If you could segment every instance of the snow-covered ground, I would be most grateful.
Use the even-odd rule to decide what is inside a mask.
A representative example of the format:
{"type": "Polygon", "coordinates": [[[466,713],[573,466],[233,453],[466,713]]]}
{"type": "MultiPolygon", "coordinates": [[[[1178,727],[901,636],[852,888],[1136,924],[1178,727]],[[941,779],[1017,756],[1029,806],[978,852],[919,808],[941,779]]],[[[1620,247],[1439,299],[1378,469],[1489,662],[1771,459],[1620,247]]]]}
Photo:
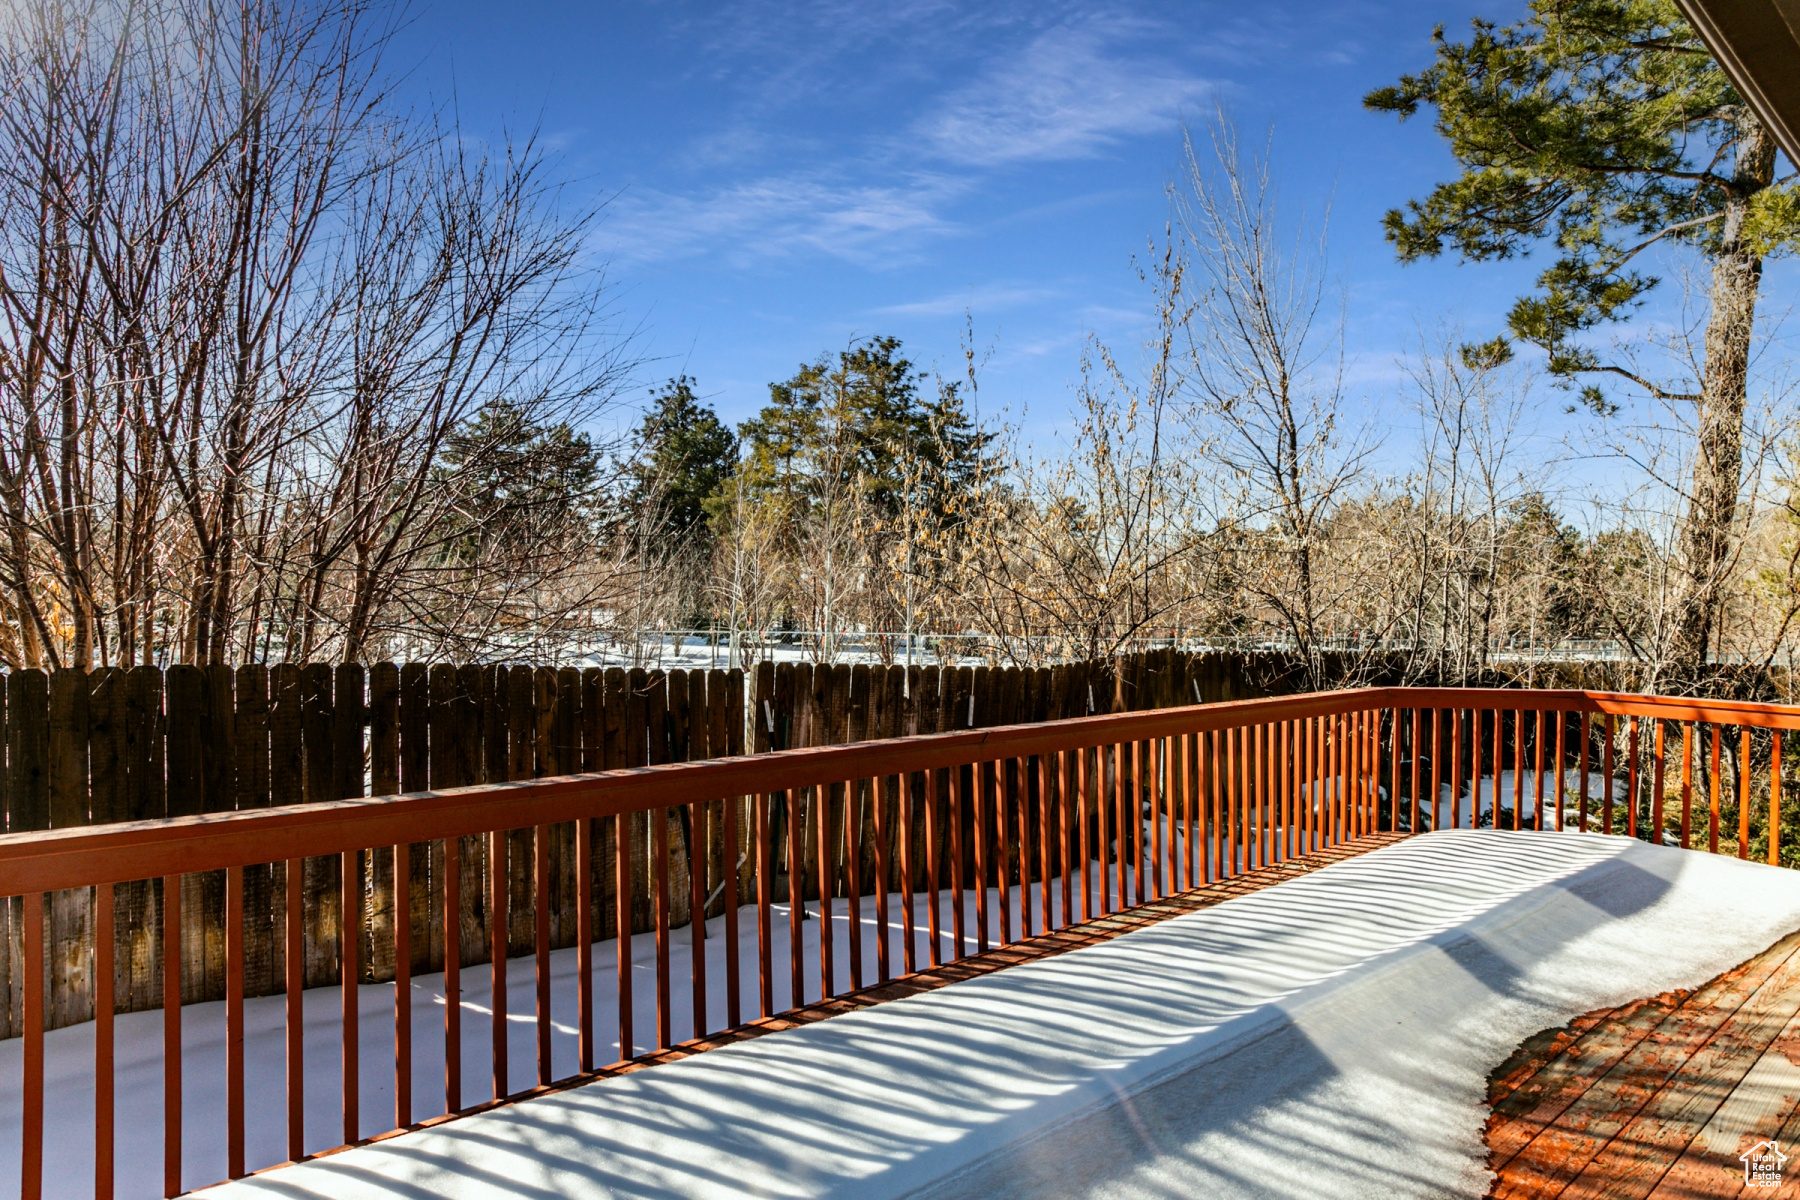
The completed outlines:
{"type": "MultiPolygon", "coordinates": [[[[1477,805],[1472,805],[1466,789],[1458,797],[1449,783],[1441,785],[1437,814],[1439,828],[1475,828],[1492,823],[1496,790],[1493,777],[1482,777],[1477,784],[1477,805]]],[[[1529,825],[1535,820],[1539,802],[1534,794],[1537,776],[1529,770],[1516,779],[1514,771],[1501,771],[1497,789],[1503,824],[1510,825],[1517,785],[1519,798],[1518,809],[1521,828],[1529,825]]],[[[1563,804],[1566,829],[1576,828],[1582,775],[1574,769],[1564,772],[1563,804]]],[[[1587,790],[1590,828],[1594,828],[1608,785],[1602,773],[1589,773],[1587,790]]],[[[1541,786],[1545,828],[1555,827],[1555,768],[1543,772],[1541,786]]],[[[1616,822],[1622,820],[1620,805],[1628,791],[1624,779],[1612,780],[1616,822]]],[[[1411,803],[1404,795],[1401,802],[1404,810],[1411,803]]]]}
{"type": "MultiPolygon", "coordinates": [[[[1488,1181],[1481,1135],[1487,1072],[1528,1035],[1593,1008],[1705,980],[1800,925],[1800,873],[1618,838],[1463,830],[1426,835],[1099,945],[653,1069],[530,1101],[219,1188],[215,1200],[271,1196],[366,1200],[378,1197],[849,1196],[1025,1197],[1042,1195],[1335,1197],[1481,1195],[1488,1181]]],[[[128,1160],[134,1180],[154,1179],[153,1154],[128,1160]]]]}
{"type": "MultiPolygon", "coordinates": [[[[634,651],[629,641],[597,637],[562,648],[568,665],[579,667],[642,667],[646,669],[726,669],[732,665],[728,634],[712,636],[704,632],[662,634],[646,631],[634,651]]],[[[920,636],[914,645],[910,665],[921,667],[989,665],[1002,652],[983,637],[920,636]]],[[[909,665],[903,638],[898,635],[870,635],[852,632],[840,634],[837,649],[828,661],[835,664],[909,665]]],[[[745,660],[799,663],[821,662],[817,633],[802,635],[745,637],[740,650],[745,660]]],[[[397,662],[430,657],[429,648],[401,645],[392,655],[397,662]]],[[[530,661],[539,644],[522,638],[516,649],[530,661]]]]}

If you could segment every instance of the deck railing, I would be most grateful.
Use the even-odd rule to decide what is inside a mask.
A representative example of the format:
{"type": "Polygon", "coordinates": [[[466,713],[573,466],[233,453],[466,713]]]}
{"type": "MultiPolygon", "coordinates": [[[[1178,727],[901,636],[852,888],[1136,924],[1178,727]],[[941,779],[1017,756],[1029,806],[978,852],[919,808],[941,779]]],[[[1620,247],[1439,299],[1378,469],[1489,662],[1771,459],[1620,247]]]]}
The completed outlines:
{"type": "MultiPolygon", "coordinates": [[[[1800,708],[1567,691],[1364,689],[988,729],[364,800],[0,836],[0,896],[21,897],[23,977],[44,981],[46,898],[77,896],[94,907],[93,1194],[114,1195],[117,1123],[113,913],[116,887],[159,880],[161,897],[180,897],[184,876],[225,872],[223,1127],[205,1131],[232,1179],[276,1162],[247,1152],[246,1107],[284,1109],[287,1160],[325,1152],[308,1136],[306,1010],[331,998],[302,988],[303,941],[322,917],[335,922],[340,950],[338,1100],[343,1144],[440,1121],[600,1074],[607,1045],[623,1061],[874,984],[1375,832],[1492,825],[1619,832],[1750,855],[1754,828],[1779,861],[1782,732],[1800,729],[1800,708]],[[442,907],[442,1097],[415,1097],[414,921],[395,919],[392,1045],[392,1112],[365,1113],[359,941],[366,895],[358,855],[391,847],[393,888],[409,887],[411,858],[436,844],[442,907]],[[507,873],[486,871],[490,963],[464,983],[461,864],[505,863],[516,831],[530,831],[535,932],[533,1084],[516,1088],[509,1056],[507,873]],[[268,870],[285,893],[282,1083],[274,1096],[245,1069],[244,910],[246,871],[268,870]],[[691,913],[710,908],[700,871],[672,876],[668,816],[648,821],[651,896],[634,896],[627,823],[642,814],[700,815],[722,801],[727,847],[721,918],[690,923],[683,948],[670,924],[672,889],[688,889],[691,913]],[[573,996],[556,1001],[549,930],[550,830],[574,823],[578,927],[573,996]],[[595,929],[595,844],[616,846],[616,929],[595,929]],[[341,887],[328,914],[301,888],[307,860],[339,859],[341,887]],[[638,980],[631,915],[640,899],[654,907],[653,960],[638,980]],[[488,1042],[491,1079],[464,1081],[465,1037],[488,1042]],[[575,1025],[574,1071],[557,1070],[556,1023],[575,1025]],[[597,1028],[596,981],[616,1012],[616,1032],[597,1028]],[[653,989],[649,1029],[637,1026],[634,986],[653,989]],[[1670,786],[1671,726],[1680,728],[1679,788],[1670,786]],[[612,971],[595,971],[595,943],[611,940],[612,971]],[[471,1010],[487,1017],[485,1034],[464,1027],[471,1010]],[[596,826],[616,822],[617,836],[597,843],[596,826]]],[[[45,1163],[45,986],[24,990],[19,1154],[22,1196],[41,1196],[45,1163]]],[[[183,1006],[166,1001],[161,1009],[163,1193],[213,1181],[184,1171],[183,1006]]],[[[160,904],[162,945],[181,945],[182,903],[160,904]]],[[[180,997],[183,954],[164,954],[162,996],[180,997]]],[[[57,1129],[60,1146],[83,1132],[57,1129]]]]}

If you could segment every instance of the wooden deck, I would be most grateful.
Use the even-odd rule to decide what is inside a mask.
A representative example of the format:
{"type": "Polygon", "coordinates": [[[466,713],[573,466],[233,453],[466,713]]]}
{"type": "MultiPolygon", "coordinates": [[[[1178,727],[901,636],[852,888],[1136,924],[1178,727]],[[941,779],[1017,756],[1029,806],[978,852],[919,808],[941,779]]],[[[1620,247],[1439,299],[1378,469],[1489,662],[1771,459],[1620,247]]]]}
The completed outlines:
{"type": "Polygon", "coordinates": [[[1486,1134],[1495,1181],[1489,1196],[1496,1198],[1690,1198],[1732,1196],[1800,1196],[1800,1157],[1789,1161],[1780,1186],[1746,1186],[1742,1153],[1769,1139],[1792,1157],[1800,1143],[1800,930],[1694,991],[1669,993],[1586,1014],[1566,1027],[1546,1031],[1526,1043],[1490,1077],[1490,1114],[1486,1134]]]}

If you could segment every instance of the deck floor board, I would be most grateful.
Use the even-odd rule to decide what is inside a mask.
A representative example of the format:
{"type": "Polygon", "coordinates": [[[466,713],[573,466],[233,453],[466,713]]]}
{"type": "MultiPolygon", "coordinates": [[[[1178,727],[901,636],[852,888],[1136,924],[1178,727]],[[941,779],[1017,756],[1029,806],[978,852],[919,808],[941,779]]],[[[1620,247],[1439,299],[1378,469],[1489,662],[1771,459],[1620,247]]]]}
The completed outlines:
{"type": "Polygon", "coordinates": [[[1650,1195],[1655,1200],[1681,1200],[1718,1194],[1718,1180],[1741,1169],[1736,1155],[1765,1138],[1784,1143],[1784,1126],[1800,1114],[1800,1035],[1800,1014],[1796,1014],[1667,1172],[1650,1195]]]}
{"type": "Polygon", "coordinates": [[[1800,1130],[1800,930],[1692,992],[1671,992],[1609,1010],[1598,1010],[1529,1040],[1490,1080],[1490,1117],[1486,1133],[1495,1179],[1489,1194],[1492,1200],[1593,1200],[1600,1197],[1671,1199],[1728,1194],[1741,1152],[1766,1137],[1783,1142],[1800,1130]]]}

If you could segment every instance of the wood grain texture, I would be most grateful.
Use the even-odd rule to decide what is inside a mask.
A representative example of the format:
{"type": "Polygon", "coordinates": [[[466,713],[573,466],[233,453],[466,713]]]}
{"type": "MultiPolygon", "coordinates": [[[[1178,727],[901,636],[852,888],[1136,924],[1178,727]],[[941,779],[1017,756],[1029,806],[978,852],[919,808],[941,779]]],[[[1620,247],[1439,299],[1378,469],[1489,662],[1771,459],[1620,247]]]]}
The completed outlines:
{"type": "Polygon", "coordinates": [[[1738,1194],[1743,1180],[1737,1155],[1760,1137],[1800,1136],[1800,966],[1800,931],[1691,992],[1673,992],[1586,1014],[1569,1025],[1530,1038],[1490,1076],[1490,1114],[1485,1133],[1495,1177],[1491,1198],[1694,1197],[1738,1194]]]}

